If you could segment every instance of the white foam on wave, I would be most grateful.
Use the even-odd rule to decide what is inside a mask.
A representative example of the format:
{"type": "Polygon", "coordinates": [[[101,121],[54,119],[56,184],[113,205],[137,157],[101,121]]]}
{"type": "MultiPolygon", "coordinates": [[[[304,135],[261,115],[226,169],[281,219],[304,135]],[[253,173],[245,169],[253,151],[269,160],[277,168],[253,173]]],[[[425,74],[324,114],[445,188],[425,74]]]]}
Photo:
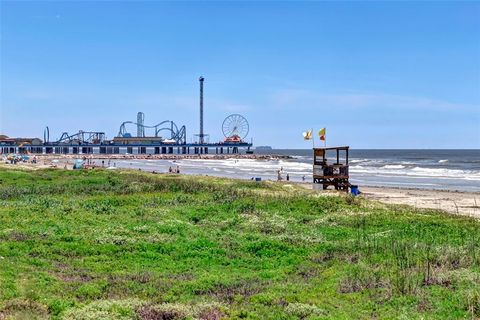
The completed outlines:
{"type": "Polygon", "coordinates": [[[281,169],[286,172],[300,172],[311,171],[313,165],[309,163],[295,161],[273,160],[238,159],[227,159],[223,160],[215,159],[180,159],[180,165],[189,165],[203,167],[207,169],[218,168],[223,168],[236,169],[240,171],[264,172],[275,172],[281,169]]]}
{"type": "Polygon", "coordinates": [[[439,160],[438,163],[445,163],[449,161],[448,159],[442,159],[444,160],[439,160]]]}
{"type": "Polygon", "coordinates": [[[296,169],[305,168],[303,169],[307,168],[312,169],[312,164],[310,163],[299,162],[293,161],[288,161],[280,160],[278,164],[284,168],[296,169]]]}
{"type": "Polygon", "coordinates": [[[413,172],[417,172],[429,174],[438,175],[451,174],[460,175],[466,173],[466,171],[457,169],[434,168],[433,168],[415,167],[411,169],[413,172]]]}
{"type": "Polygon", "coordinates": [[[188,163],[198,165],[205,165],[211,167],[217,166],[234,167],[241,167],[245,166],[250,167],[254,167],[267,168],[275,166],[279,166],[279,162],[276,160],[270,160],[264,161],[266,160],[242,159],[226,159],[222,160],[218,159],[183,159],[179,161],[182,163],[188,163]]]}
{"type": "Polygon", "coordinates": [[[406,167],[403,165],[386,165],[384,166],[383,167],[383,168],[390,169],[402,169],[406,167]]]}
{"type": "Polygon", "coordinates": [[[438,168],[430,168],[420,167],[406,168],[394,167],[386,165],[382,167],[350,166],[350,174],[361,174],[389,176],[395,177],[396,176],[407,176],[413,178],[428,178],[451,179],[480,180],[480,171],[454,169],[438,168]]]}
{"type": "Polygon", "coordinates": [[[354,163],[367,162],[371,160],[372,159],[350,159],[349,161],[350,163],[354,163]]]}

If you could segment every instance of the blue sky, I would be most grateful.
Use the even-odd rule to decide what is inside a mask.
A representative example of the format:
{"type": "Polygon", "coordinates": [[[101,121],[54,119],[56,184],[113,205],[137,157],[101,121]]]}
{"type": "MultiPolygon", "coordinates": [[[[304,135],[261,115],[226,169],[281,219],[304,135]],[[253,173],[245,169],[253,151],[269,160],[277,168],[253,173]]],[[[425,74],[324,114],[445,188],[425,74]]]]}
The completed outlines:
{"type": "Polygon", "coordinates": [[[63,131],[105,131],[109,138],[115,137],[122,121],[135,120],[137,111],[144,111],[146,124],[155,124],[163,120],[172,120],[187,127],[188,141],[198,130],[198,76],[205,76],[205,126],[212,142],[222,139],[221,122],[230,113],[242,113],[250,122],[250,137],[256,145],[269,145],[279,148],[307,148],[312,145],[303,141],[301,135],[304,129],[326,127],[328,144],[348,144],[356,148],[480,148],[480,2],[111,2],[7,2],[1,1],[0,132],[11,136],[43,136],[43,127],[49,126],[52,138],[59,137],[63,131]]]}

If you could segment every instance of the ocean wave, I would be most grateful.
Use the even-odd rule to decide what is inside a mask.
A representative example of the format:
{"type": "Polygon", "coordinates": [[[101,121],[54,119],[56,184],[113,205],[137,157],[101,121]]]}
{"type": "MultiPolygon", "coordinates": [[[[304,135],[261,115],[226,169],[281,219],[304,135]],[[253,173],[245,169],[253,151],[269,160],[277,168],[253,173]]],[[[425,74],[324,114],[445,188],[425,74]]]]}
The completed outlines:
{"type": "Polygon", "coordinates": [[[449,161],[448,159],[443,159],[445,160],[439,160],[438,163],[445,163],[449,161]]]}
{"type": "Polygon", "coordinates": [[[376,176],[383,175],[388,175],[393,177],[406,176],[413,178],[429,178],[450,179],[480,180],[480,171],[454,169],[438,168],[426,168],[424,167],[402,168],[397,167],[393,168],[387,168],[387,166],[381,167],[371,167],[351,166],[350,171],[351,175],[359,174],[364,175],[372,175],[376,176]]]}
{"type": "Polygon", "coordinates": [[[350,159],[349,162],[351,163],[355,163],[366,162],[372,159],[350,159]]]}
{"type": "Polygon", "coordinates": [[[392,169],[402,169],[406,167],[403,165],[386,165],[381,168],[392,169]]]}
{"type": "Polygon", "coordinates": [[[469,172],[464,170],[456,169],[435,168],[416,167],[415,167],[411,169],[412,171],[417,172],[433,174],[458,174],[471,173],[469,172]]]}

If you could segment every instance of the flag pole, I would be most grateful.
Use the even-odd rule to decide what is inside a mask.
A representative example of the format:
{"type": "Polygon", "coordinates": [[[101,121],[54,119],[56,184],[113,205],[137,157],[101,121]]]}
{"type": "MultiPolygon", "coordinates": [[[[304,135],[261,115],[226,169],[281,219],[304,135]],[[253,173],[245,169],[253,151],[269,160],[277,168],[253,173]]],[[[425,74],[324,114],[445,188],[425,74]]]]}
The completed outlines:
{"type": "Polygon", "coordinates": [[[313,133],[313,128],[311,129],[312,135],[312,147],[314,150],[315,146],[314,141],[314,137],[315,135],[313,133]]]}
{"type": "Polygon", "coordinates": [[[326,128],[325,126],[325,130],[324,141],[324,146],[326,149],[326,128]]]}

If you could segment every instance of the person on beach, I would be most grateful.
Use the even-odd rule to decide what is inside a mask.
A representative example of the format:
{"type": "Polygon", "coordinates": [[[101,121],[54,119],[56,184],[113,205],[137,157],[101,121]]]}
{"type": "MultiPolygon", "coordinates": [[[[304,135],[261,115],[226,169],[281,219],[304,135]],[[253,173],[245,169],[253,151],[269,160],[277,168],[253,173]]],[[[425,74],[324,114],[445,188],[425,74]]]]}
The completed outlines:
{"type": "Polygon", "coordinates": [[[173,170],[171,166],[169,168],[169,173],[172,173],[173,170]]]}
{"type": "Polygon", "coordinates": [[[178,174],[180,173],[180,169],[179,166],[177,166],[176,171],[177,175],[178,174]]]}
{"type": "Polygon", "coordinates": [[[306,177],[305,179],[305,175],[302,176],[302,181],[305,181],[306,177]]]}
{"type": "Polygon", "coordinates": [[[287,172],[286,177],[286,181],[289,181],[289,174],[287,172]]]}
{"type": "Polygon", "coordinates": [[[282,179],[281,172],[279,169],[277,172],[277,181],[281,181],[282,179]]]}

